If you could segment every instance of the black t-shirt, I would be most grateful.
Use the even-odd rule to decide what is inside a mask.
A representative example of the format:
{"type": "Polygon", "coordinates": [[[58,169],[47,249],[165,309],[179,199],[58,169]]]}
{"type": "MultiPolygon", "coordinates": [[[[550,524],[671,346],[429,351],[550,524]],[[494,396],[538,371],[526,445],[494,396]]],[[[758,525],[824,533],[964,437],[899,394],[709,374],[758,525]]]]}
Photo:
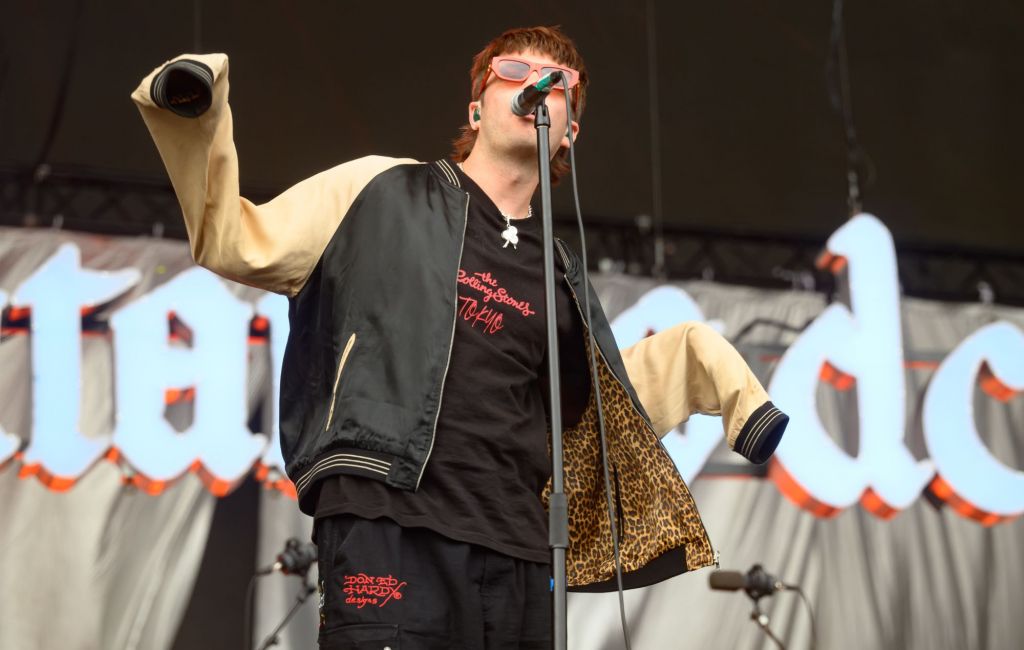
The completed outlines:
{"type": "MultiPolygon", "coordinates": [[[[507,223],[493,202],[469,177],[459,170],[460,181],[471,197],[458,286],[456,328],[433,449],[418,491],[401,491],[369,478],[341,475],[324,479],[317,505],[316,518],[344,513],[370,518],[386,516],[404,526],[428,528],[452,539],[481,545],[515,557],[536,562],[548,562],[547,516],[539,497],[550,475],[547,429],[547,362],[540,216],[513,220],[519,241],[514,246],[501,237],[507,223]]],[[[589,393],[581,320],[568,289],[558,273],[556,302],[561,367],[563,422],[566,427],[580,419],[589,393]]]]}

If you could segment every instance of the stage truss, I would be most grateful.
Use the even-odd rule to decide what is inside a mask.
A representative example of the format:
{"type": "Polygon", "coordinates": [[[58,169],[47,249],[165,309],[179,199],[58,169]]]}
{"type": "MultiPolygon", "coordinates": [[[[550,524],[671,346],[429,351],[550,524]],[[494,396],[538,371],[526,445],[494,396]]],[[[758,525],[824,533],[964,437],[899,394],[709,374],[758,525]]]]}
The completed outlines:
{"type": "MultiPolygon", "coordinates": [[[[834,287],[833,277],[816,266],[825,238],[695,229],[666,225],[663,231],[665,268],[655,269],[655,237],[647,217],[608,217],[585,215],[591,267],[673,280],[701,278],[725,283],[770,288],[790,288],[831,293],[834,287]]],[[[186,234],[177,201],[167,180],[124,177],[68,168],[54,169],[44,166],[38,169],[0,168],[0,226],[48,227],[122,236],[153,236],[185,240],[186,234]]],[[[941,300],[1024,305],[1024,254],[927,246],[896,242],[900,279],[904,295],[941,300]]],[[[556,215],[556,234],[578,246],[576,223],[571,214],[556,215]]],[[[270,199],[277,191],[247,187],[243,194],[258,204],[270,199]]]]}

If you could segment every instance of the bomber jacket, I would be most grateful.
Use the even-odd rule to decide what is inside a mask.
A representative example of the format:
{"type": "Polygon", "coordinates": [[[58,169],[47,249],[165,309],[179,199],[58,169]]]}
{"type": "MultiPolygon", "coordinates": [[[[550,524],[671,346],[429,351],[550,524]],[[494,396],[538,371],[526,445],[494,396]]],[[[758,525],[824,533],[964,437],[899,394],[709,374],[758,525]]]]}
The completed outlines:
{"type": "MultiPolygon", "coordinates": [[[[448,161],[425,162],[372,156],[345,163],[302,181],[265,205],[256,206],[239,195],[238,168],[228,96],[228,58],[222,54],[181,56],[207,65],[215,77],[211,109],[196,119],[187,119],[155,106],[149,90],[158,68],[145,78],[132,95],[163,159],[182,208],[194,261],[228,279],[289,296],[290,331],[280,382],[280,432],[287,473],[296,486],[301,510],[314,513],[317,482],[336,473],[354,474],[382,481],[396,489],[415,490],[429,465],[453,339],[457,303],[456,284],[470,199],[448,161]]],[[[597,346],[599,383],[608,439],[608,460],[614,475],[623,577],[626,586],[639,586],[712,564],[716,559],[697,507],[659,438],[696,412],[723,415],[728,445],[754,462],[764,462],[776,447],[789,418],[773,406],[761,385],[734,348],[704,324],[684,323],[652,336],[620,352],[592,287],[584,286],[579,260],[563,242],[557,242],[560,269],[572,292],[586,330],[592,329],[597,346]],[[583,317],[583,291],[590,291],[591,315],[583,317]]],[[[569,586],[595,590],[609,588],[614,571],[610,523],[605,498],[594,394],[580,420],[564,431],[565,490],[569,511],[570,547],[566,552],[569,586]]]]}

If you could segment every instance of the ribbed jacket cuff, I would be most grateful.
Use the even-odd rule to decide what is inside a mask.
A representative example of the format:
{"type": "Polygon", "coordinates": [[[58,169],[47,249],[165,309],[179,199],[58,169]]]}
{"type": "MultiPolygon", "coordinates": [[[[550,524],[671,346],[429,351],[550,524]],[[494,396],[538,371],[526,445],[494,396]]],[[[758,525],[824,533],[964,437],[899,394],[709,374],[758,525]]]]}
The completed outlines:
{"type": "Polygon", "coordinates": [[[756,409],[749,417],[738,435],[733,449],[755,464],[762,464],[769,459],[777,447],[789,421],[789,417],[768,401],[756,409]]]}
{"type": "Polygon", "coordinates": [[[179,59],[168,64],[154,77],[150,89],[150,98],[156,106],[169,110],[182,117],[195,118],[206,112],[211,107],[215,77],[213,71],[204,62],[188,59],[179,59]]]}

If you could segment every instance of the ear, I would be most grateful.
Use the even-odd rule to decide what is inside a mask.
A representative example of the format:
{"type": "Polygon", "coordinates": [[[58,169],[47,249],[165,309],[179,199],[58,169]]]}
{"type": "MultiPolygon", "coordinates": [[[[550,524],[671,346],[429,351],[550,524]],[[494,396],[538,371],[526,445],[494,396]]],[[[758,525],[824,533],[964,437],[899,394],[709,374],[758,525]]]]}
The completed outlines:
{"type": "Polygon", "coordinates": [[[474,130],[478,130],[481,117],[481,102],[477,101],[469,103],[467,108],[468,110],[468,120],[470,127],[474,130]]]}
{"type": "MultiPolygon", "coordinates": [[[[579,141],[578,140],[580,128],[578,121],[572,121],[570,125],[572,132],[573,142],[579,141]]],[[[570,145],[568,134],[563,137],[559,145],[560,148],[568,149],[570,145]]]]}

